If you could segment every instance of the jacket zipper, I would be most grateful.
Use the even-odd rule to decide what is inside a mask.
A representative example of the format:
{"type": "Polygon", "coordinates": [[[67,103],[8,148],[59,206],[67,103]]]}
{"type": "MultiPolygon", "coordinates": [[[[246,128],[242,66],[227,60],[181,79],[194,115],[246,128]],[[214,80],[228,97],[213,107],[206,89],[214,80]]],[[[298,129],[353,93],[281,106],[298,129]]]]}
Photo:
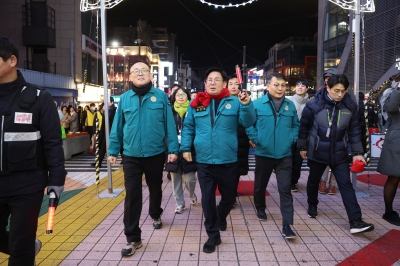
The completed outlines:
{"type": "Polygon", "coordinates": [[[213,104],[214,104],[212,100],[210,103],[210,115],[212,128],[214,125],[214,115],[213,104]]]}
{"type": "Polygon", "coordinates": [[[4,115],[2,115],[1,129],[0,134],[1,132],[0,148],[0,171],[3,171],[2,163],[3,159],[3,141],[4,131],[3,133],[4,125],[4,115]]]}

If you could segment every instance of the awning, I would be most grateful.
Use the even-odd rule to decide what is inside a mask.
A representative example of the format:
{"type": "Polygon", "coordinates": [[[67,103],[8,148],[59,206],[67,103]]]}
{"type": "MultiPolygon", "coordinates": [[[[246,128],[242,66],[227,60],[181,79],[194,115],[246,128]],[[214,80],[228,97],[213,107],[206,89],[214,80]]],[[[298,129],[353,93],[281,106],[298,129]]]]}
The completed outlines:
{"type": "Polygon", "coordinates": [[[78,95],[78,90],[73,89],[55,88],[51,88],[45,87],[44,89],[50,93],[53,97],[77,97],[78,95]]]}

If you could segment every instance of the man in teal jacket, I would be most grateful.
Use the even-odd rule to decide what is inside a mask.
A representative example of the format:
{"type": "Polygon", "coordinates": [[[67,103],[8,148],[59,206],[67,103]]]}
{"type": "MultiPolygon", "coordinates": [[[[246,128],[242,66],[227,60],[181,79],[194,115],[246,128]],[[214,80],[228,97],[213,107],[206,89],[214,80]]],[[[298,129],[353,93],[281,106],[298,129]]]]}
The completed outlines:
{"type": "Polygon", "coordinates": [[[253,105],[246,92],[240,93],[238,97],[230,96],[227,86],[227,75],[218,68],[212,68],[207,71],[205,80],[206,92],[199,92],[189,106],[182,133],[181,150],[185,159],[191,162],[191,148],[193,142],[196,153],[196,160],[198,164],[198,178],[202,193],[202,205],[205,218],[204,224],[209,238],[202,248],[205,253],[213,253],[217,245],[221,244],[220,231],[225,231],[227,227],[226,218],[235,202],[237,178],[237,150],[238,146],[237,133],[238,122],[247,128],[255,123],[255,115],[253,105]],[[217,210],[215,194],[217,185],[222,197],[217,210]]]}
{"type": "Polygon", "coordinates": [[[254,106],[257,117],[257,121],[255,125],[246,129],[246,131],[250,139],[256,146],[256,162],[254,192],[254,200],[259,220],[268,220],[264,209],[266,208],[265,195],[266,188],[273,170],[275,171],[280,199],[280,207],[283,220],[283,226],[282,235],[289,239],[297,237],[290,227],[293,222],[293,201],[290,186],[291,182],[292,160],[292,145],[296,142],[299,128],[299,122],[295,105],[289,100],[285,98],[285,93],[287,85],[287,81],[284,76],[278,73],[271,73],[266,80],[266,85],[268,92],[265,96],[255,101],[254,106]]]}
{"type": "Polygon", "coordinates": [[[134,254],[136,250],[142,246],[139,222],[142,209],[142,174],[145,173],[146,181],[150,193],[149,200],[149,214],[153,220],[153,227],[159,230],[162,226],[161,215],[163,211],[161,207],[162,197],[162,178],[165,159],[165,138],[167,138],[168,150],[168,162],[176,161],[179,147],[174,119],[171,109],[168,105],[168,98],[163,91],[152,86],[150,69],[150,65],[146,62],[138,60],[132,66],[130,70],[130,90],[121,95],[119,105],[113,122],[109,144],[109,161],[115,165],[117,153],[123,148],[123,167],[126,193],[124,209],[124,230],[128,244],[121,252],[123,256],[129,256],[134,254]]]}

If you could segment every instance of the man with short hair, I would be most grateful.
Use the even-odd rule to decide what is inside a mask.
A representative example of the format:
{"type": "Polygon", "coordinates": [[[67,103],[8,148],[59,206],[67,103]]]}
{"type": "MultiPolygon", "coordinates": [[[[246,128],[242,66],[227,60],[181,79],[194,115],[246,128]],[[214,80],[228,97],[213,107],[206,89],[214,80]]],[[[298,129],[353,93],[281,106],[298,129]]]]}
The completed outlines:
{"type": "MultiPolygon", "coordinates": [[[[296,81],[296,95],[285,97],[290,100],[294,103],[296,108],[297,114],[299,121],[301,118],[302,112],[306,104],[309,99],[309,95],[307,93],[308,85],[308,81],[304,79],[300,79],[296,81]]],[[[297,184],[300,178],[303,160],[300,155],[300,151],[297,147],[295,142],[292,148],[293,152],[292,173],[291,185],[290,187],[292,192],[298,192],[297,184]]]]}
{"type": "MultiPolygon", "coordinates": [[[[246,129],[239,123],[237,130],[238,144],[238,149],[237,154],[238,158],[237,167],[237,182],[236,191],[238,188],[241,175],[247,175],[249,170],[248,155],[250,146],[249,139],[246,133],[246,129]]],[[[228,78],[228,89],[231,95],[238,97],[240,92],[238,80],[236,74],[234,74],[228,78]]],[[[234,208],[238,203],[235,201],[234,208]]],[[[237,192],[237,198],[239,195],[237,192]]]]}
{"type": "Polygon", "coordinates": [[[123,167],[126,193],[124,215],[124,230],[128,244],[120,253],[124,256],[132,256],[136,250],[142,246],[139,223],[142,209],[142,174],[144,173],[149,192],[149,214],[153,221],[153,229],[162,229],[161,215],[163,211],[161,207],[162,197],[162,180],[166,149],[164,141],[167,137],[168,151],[168,162],[176,161],[179,148],[177,134],[173,114],[168,104],[169,100],[164,92],[152,86],[150,71],[150,66],[146,61],[136,60],[130,69],[130,90],[122,94],[110,133],[109,152],[108,160],[115,165],[117,155],[123,147],[123,167]]]}
{"type": "Polygon", "coordinates": [[[34,265],[34,259],[41,247],[41,241],[35,240],[38,223],[38,218],[43,199],[44,190],[47,185],[47,194],[54,192],[58,200],[63,189],[67,172],[65,170],[59,117],[52,97],[48,92],[41,88],[26,82],[21,72],[17,70],[18,56],[18,51],[14,43],[6,37],[0,37],[0,158],[0,252],[10,255],[8,266],[34,265]],[[6,229],[10,214],[11,215],[9,232],[6,229]]]}
{"type": "Polygon", "coordinates": [[[246,131],[250,139],[256,146],[256,165],[254,181],[254,202],[259,220],[267,220],[265,196],[265,192],[271,175],[273,170],[275,171],[280,199],[280,208],[282,216],[282,235],[288,239],[295,238],[296,234],[292,230],[290,225],[293,225],[293,218],[294,212],[292,195],[290,190],[292,163],[292,145],[296,142],[299,128],[299,122],[295,105],[289,100],[285,98],[285,94],[287,86],[287,80],[281,73],[271,73],[266,79],[268,93],[254,102],[257,121],[255,125],[246,129],[246,131]]]}
{"type": "Polygon", "coordinates": [[[255,117],[253,105],[247,93],[239,93],[238,97],[230,96],[229,90],[226,88],[227,82],[226,74],[220,68],[212,68],[206,71],[205,80],[206,92],[199,92],[189,106],[182,131],[181,150],[186,161],[192,161],[191,150],[193,143],[196,153],[196,160],[198,164],[198,179],[202,193],[202,203],[205,220],[204,224],[209,238],[203,247],[203,252],[208,253],[214,252],[217,245],[221,245],[220,230],[225,231],[227,227],[226,219],[235,201],[237,179],[237,128],[239,123],[246,127],[253,125],[255,121],[255,117]],[[215,192],[217,185],[221,195],[221,200],[217,209],[215,192]]]}

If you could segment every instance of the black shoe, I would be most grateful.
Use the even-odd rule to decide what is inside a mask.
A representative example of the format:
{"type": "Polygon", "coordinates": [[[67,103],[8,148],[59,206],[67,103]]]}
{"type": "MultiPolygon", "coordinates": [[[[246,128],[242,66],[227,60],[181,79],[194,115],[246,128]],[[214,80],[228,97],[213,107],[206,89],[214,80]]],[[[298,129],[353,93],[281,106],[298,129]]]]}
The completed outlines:
{"type": "Polygon", "coordinates": [[[134,242],[128,243],[126,247],[121,250],[121,255],[124,256],[129,256],[133,255],[136,251],[138,249],[142,247],[142,242],[140,241],[138,242],[134,242]]]}
{"type": "Polygon", "coordinates": [[[216,239],[211,239],[209,238],[207,242],[204,244],[203,248],[203,252],[208,253],[213,253],[215,251],[216,247],[216,246],[221,244],[221,240],[220,238],[216,239]]]}
{"type": "Polygon", "coordinates": [[[222,220],[221,220],[219,224],[219,230],[222,231],[226,231],[227,227],[227,223],[226,219],[222,220]]]}
{"type": "Polygon", "coordinates": [[[290,186],[291,192],[298,192],[297,186],[295,184],[291,184],[290,186]]]}
{"type": "Polygon", "coordinates": [[[153,219],[153,228],[156,229],[161,229],[162,227],[162,222],[161,218],[157,218],[159,219],[153,219]]]}
{"type": "Polygon", "coordinates": [[[390,223],[394,225],[400,226],[400,219],[399,215],[396,211],[392,211],[390,212],[385,212],[385,214],[381,217],[385,220],[390,223]]]}
{"type": "Polygon", "coordinates": [[[317,207],[315,206],[309,205],[308,210],[308,217],[312,218],[316,218],[318,214],[317,209],[317,207]]]}
{"type": "Polygon", "coordinates": [[[282,231],[282,235],[287,239],[291,239],[296,238],[296,235],[292,230],[290,226],[291,225],[283,225],[282,231]]]}
{"type": "Polygon", "coordinates": [[[350,233],[354,234],[364,232],[368,232],[374,230],[374,226],[373,224],[365,223],[363,220],[359,219],[361,220],[353,221],[350,224],[350,233]]]}
{"type": "Polygon", "coordinates": [[[267,216],[265,211],[263,210],[258,210],[256,214],[258,218],[260,221],[264,221],[267,220],[267,216]]]}

